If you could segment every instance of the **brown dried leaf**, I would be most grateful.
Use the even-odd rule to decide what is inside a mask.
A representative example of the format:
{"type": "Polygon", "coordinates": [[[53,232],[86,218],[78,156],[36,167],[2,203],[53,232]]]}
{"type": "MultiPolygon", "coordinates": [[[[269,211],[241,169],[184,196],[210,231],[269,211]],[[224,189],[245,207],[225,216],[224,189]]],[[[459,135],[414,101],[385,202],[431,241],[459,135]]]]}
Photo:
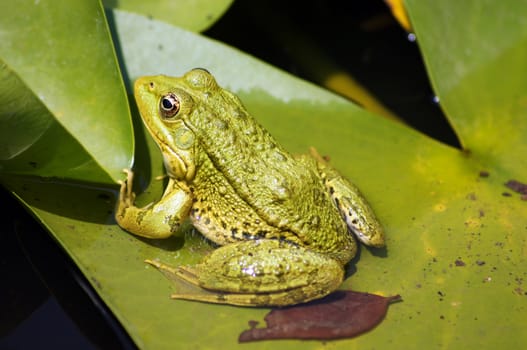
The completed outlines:
{"type": "Polygon", "coordinates": [[[353,337],[371,329],[381,322],[387,311],[388,306],[391,302],[400,301],[402,297],[398,295],[391,297],[384,297],[372,294],[350,291],[338,291],[325,298],[308,303],[279,309],[274,309],[265,316],[267,328],[255,328],[253,320],[251,329],[243,331],[239,337],[239,342],[246,342],[259,340],[282,339],[302,339],[327,340],[353,337]]]}

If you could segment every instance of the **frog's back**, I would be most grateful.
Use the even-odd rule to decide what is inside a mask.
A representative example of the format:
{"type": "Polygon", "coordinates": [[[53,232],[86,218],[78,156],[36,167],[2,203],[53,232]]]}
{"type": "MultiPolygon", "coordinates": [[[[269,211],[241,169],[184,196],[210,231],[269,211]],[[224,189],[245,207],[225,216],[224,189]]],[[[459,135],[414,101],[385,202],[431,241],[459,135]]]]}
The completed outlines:
{"type": "Polygon", "coordinates": [[[354,248],[353,239],[347,232],[346,227],[317,174],[315,162],[309,157],[295,158],[289,153],[251,116],[247,112],[237,97],[224,89],[208,97],[214,100],[200,105],[190,116],[190,123],[198,136],[200,145],[209,158],[212,165],[233,189],[239,197],[270,225],[296,236],[292,241],[299,241],[320,251],[333,252],[339,256],[339,260],[346,261],[354,248]],[[212,112],[210,105],[217,106],[212,112]]]}

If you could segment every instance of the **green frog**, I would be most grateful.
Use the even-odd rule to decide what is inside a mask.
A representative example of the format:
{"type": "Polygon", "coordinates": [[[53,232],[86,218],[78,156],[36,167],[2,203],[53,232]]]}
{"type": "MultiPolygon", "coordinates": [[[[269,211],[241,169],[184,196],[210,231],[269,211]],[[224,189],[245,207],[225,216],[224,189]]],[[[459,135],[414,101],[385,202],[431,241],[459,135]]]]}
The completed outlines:
{"type": "Polygon", "coordinates": [[[309,154],[294,156],[287,152],[247,111],[237,96],[218,85],[213,75],[203,69],[193,69],[181,77],[155,76],[140,77],[135,83],[134,93],[143,122],[162,152],[168,180],[164,193],[159,201],[143,208],[134,206],[135,195],[132,191],[133,172],[126,169],[127,179],[121,183],[116,219],[122,228],[136,235],[157,239],[175,234],[183,221],[189,217],[195,228],[218,246],[197,265],[173,267],[154,261],[147,261],[173,278],[185,281],[196,287],[196,292],[173,294],[173,298],[215,303],[250,306],[281,306],[302,303],[325,296],[339,287],[344,277],[344,266],[356,255],[357,245],[354,237],[370,246],[380,247],[384,246],[384,232],[372,210],[355,185],[343,177],[313,148],[309,154]]]}

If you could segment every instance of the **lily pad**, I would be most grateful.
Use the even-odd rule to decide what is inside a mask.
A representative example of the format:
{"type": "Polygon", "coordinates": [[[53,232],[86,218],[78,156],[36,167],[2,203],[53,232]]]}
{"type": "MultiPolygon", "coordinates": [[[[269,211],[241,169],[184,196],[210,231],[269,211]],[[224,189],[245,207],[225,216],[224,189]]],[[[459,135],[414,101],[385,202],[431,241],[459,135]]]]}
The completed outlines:
{"type": "MultiPolygon", "coordinates": [[[[527,309],[526,281],[527,205],[518,194],[504,196],[508,179],[526,183],[523,161],[527,146],[523,111],[527,93],[526,78],[522,75],[526,30],[520,25],[526,11],[487,1],[468,5],[453,2],[409,2],[408,11],[442,105],[465,148],[461,150],[444,145],[413,130],[367,112],[345,100],[224,45],[145,17],[113,10],[115,40],[128,84],[140,75],[162,73],[177,76],[196,66],[207,67],[221,84],[238,94],[255,117],[292,152],[305,152],[311,145],[330,157],[333,164],[361,188],[385,226],[388,247],[383,255],[364,248],[350,266],[343,288],[385,295],[403,294],[405,301],[389,312],[381,326],[354,339],[334,341],[332,348],[518,348],[527,344],[523,323],[527,309]],[[494,45],[498,37],[507,40],[494,45]]],[[[68,252],[140,348],[234,348],[238,334],[250,320],[262,319],[267,310],[169,300],[173,286],[152,268],[144,264],[143,259],[158,259],[171,265],[195,263],[211,247],[187,225],[181,235],[164,241],[144,240],[120,231],[112,219],[116,187],[99,188],[57,183],[44,179],[2,173],[1,181],[22,200],[68,252]]],[[[151,184],[141,199],[145,204],[162,193],[162,181],[148,181],[163,173],[161,155],[143,130],[138,127],[136,164],[141,187],[151,184]]],[[[320,343],[281,339],[272,344],[291,349],[320,348],[320,343]]],[[[264,341],[242,345],[256,349],[269,347],[264,341]]],[[[123,148],[121,144],[111,144],[111,149],[123,148]]]]}

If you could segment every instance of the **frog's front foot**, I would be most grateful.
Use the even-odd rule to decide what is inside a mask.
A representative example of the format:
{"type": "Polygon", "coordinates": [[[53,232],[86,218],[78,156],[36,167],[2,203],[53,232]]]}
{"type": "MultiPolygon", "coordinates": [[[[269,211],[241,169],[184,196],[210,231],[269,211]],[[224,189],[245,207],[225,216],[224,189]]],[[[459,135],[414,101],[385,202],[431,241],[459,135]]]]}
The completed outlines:
{"type": "Polygon", "coordinates": [[[118,224],[124,229],[128,229],[127,223],[129,220],[129,212],[131,208],[134,208],[135,198],[136,196],[132,189],[134,174],[131,169],[123,169],[123,171],[126,175],[126,180],[119,180],[118,183],[120,184],[119,197],[117,201],[117,205],[115,214],[115,218],[118,224]]]}
{"type": "Polygon", "coordinates": [[[129,207],[134,205],[135,199],[135,194],[132,190],[132,187],[134,175],[133,171],[130,169],[123,169],[123,172],[128,176],[124,181],[120,180],[117,182],[120,184],[119,203],[119,210],[123,207],[129,207]]]}
{"type": "Polygon", "coordinates": [[[157,239],[160,238],[166,238],[177,232],[181,223],[187,216],[192,204],[192,198],[187,188],[171,180],[167,186],[168,189],[159,202],[149,204],[143,207],[137,207],[134,205],[136,196],[132,189],[134,174],[132,170],[125,169],[123,170],[127,175],[126,180],[120,182],[120,191],[115,216],[116,221],[120,227],[129,232],[144,237],[157,239]]]}

